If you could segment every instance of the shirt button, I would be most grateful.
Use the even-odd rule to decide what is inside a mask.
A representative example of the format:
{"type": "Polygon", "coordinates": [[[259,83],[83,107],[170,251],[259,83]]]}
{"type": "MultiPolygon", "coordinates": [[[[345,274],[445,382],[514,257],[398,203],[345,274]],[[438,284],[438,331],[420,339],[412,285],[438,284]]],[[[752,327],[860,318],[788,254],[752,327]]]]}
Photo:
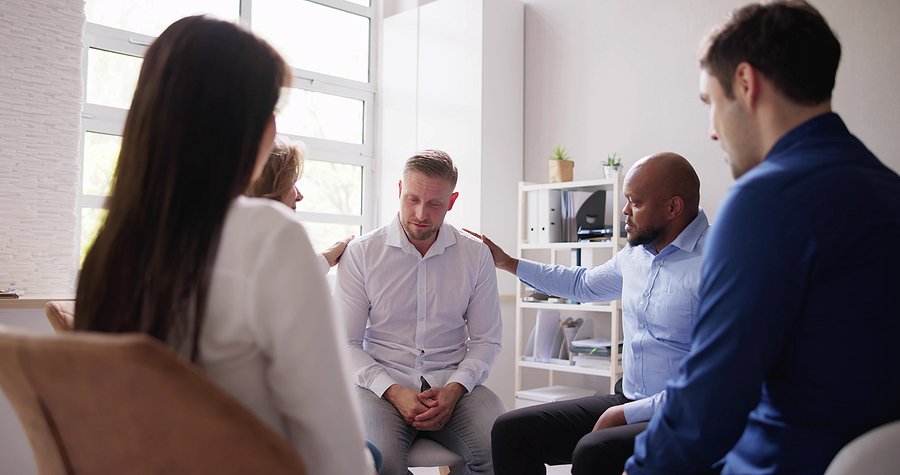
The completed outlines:
{"type": "Polygon", "coordinates": [[[641,357],[641,355],[640,354],[636,354],[635,357],[636,359],[640,359],[641,357]]]}
{"type": "Polygon", "coordinates": [[[644,390],[644,388],[639,386],[635,389],[639,392],[643,392],[644,390]]]}
{"type": "Polygon", "coordinates": [[[662,265],[662,261],[657,261],[656,264],[657,266],[661,266],[662,265]]]}
{"type": "Polygon", "coordinates": [[[423,321],[424,319],[425,318],[420,316],[418,319],[419,321],[423,321]]]}
{"type": "Polygon", "coordinates": [[[650,292],[649,291],[645,291],[644,293],[643,291],[643,296],[645,297],[649,297],[650,292]]]}
{"type": "Polygon", "coordinates": [[[643,323],[642,323],[638,326],[642,329],[646,327],[647,326],[643,323]]]}

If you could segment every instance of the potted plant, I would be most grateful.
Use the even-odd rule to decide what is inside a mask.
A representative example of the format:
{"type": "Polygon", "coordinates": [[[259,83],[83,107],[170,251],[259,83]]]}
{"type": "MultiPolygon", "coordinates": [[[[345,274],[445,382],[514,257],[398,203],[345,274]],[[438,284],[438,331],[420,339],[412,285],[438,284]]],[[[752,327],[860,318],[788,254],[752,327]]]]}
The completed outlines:
{"type": "Polygon", "coordinates": [[[612,154],[608,156],[607,160],[603,167],[604,171],[605,178],[609,179],[612,178],[613,174],[617,174],[621,173],[621,158],[616,153],[612,153],[612,154]]]}
{"type": "Polygon", "coordinates": [[[568,182],[573,180],[573,172],[574,162],[572,162],[564,146],[560,144],[553,148],[553,155],[549,158],[549,174],[551,183],[568,182]]]}

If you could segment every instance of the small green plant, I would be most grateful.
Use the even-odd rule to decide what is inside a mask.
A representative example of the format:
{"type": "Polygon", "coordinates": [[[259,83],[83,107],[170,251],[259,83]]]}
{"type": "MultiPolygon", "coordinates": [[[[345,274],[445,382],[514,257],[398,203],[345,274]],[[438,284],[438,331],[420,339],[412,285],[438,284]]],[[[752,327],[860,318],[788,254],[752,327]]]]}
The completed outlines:
{"type": "Polygon", "coordinates": [[[570,158],[567,151],[566,151],[565,147],[560,144],[554,147],[553,148],[553,156],[549,157],[549,159],[554,160],[569,160],[570,158]]]}
{"type": "Polygon", "coordinates": [[[614,166],[616,167],[621,166],[621,157],[617,156],[616,152],[608,156],[607,163],[606,161],[605,166],[614,166]]]}

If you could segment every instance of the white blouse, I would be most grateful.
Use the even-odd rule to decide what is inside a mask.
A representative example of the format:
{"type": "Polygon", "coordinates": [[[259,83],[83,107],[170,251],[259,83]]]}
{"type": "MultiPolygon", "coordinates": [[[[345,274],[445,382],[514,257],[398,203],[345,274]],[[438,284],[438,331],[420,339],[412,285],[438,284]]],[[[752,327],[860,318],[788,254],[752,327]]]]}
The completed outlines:
{"type": "Polygon", "coordinates": [[[243,403],[292,444],[301,455],[310,473],[349,474],[369,473],[364,455],[365,445],[359,408],[352,396],[345,342],[338,331],[342,326],[334,317],[330,293],[304,228],[282,204],[267,199],[238,197],[232,203],[227,214],[212,274],[207,307],[200,340],[201,365],[210,378],[243,403]]]}

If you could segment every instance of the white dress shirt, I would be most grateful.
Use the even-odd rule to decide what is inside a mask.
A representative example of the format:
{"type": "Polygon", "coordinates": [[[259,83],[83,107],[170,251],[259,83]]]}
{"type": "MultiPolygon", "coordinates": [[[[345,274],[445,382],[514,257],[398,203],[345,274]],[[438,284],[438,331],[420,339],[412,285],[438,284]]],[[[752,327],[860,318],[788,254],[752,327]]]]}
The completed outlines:
{"type": "Polygon", "coordinates": [[[238,197],[232,203],[227,214],[211,277],[207,307],[200,337],[201,367],[210,378],[248,407],[262,420],[287,439],[301,455],[310,473],[359,475],[371,472],[366,463],[361,414],[350,385],[345,344],[340,323],[335,321],[327,285],[303,227],[287,207],[270,199],[238,197]]]}
{"type": "Polygon", "coordinates": [[[592,268],[555,266],[520,260],[516,276],[533,287],[551,295],[570,298],[583,302],[602,302],[621,299],[623,316],[623,394],[634,401],[624,405],[627,423],[647,421],[666,403],[665,384],[677,375],[676,368],[691,348],[691,327],[698,309],[701,264],[705,239],[709,224],[704,211],[700,209],[697,216],[671,243],[658,253],[654,244],[628,246],[603,265],[592,268]]]}
{"type": "Polygon", "coordinates": [[[389,224],[351,242],[342,256],[338,269],[335,295],[337,304],[347,327],[351,358],[356,384],[372,391],[380,397],[393,383],[417,391],[421,388],[420,376],[435,388],[457,381],[469,391],[485,381],[501,349],[502,327],[495,268],[489,249],[481,242],[462,233],[445,222],[424,258],[409,241],[397,216],[389,224]]]}

